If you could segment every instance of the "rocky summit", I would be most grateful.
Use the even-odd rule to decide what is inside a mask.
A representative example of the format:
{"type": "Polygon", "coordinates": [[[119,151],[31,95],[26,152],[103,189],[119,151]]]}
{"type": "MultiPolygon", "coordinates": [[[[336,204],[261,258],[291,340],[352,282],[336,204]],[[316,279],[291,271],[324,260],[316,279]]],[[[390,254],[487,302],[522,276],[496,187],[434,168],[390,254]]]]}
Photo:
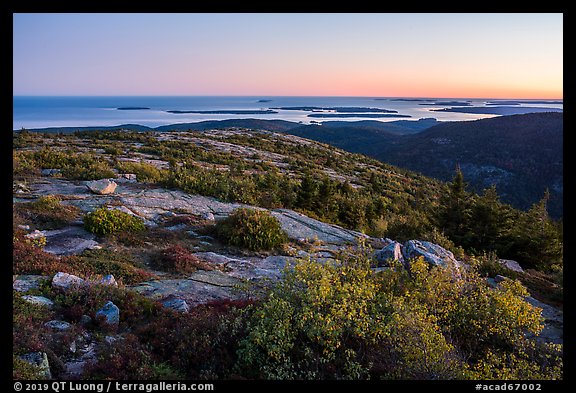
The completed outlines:
{"type": "MultiPolygon", "coordinates": [[[[426,232],[422,237],[411,232],[410,220],[418,221],[423,214],[407,207],[420,204],[437,207],[447,188],[432,180],[295,136],[259,131],[229,129],[200,132],[132,133],[104,134],[100,141],[98,132],[65,136],[23,136],[15,149],[20,176],[14,181],[14,302],[16,309],[32,308],[41,322],[27,334],[58,348],[58,356],[54,351],[38,352],[33,345],[23,345],[20,359],[60,378],[102,377],[98,364],[121,362],[120,347],[133,357],[128,348],[138,348],[140,338],[159,348],[163,340],[173,340],[172,333],[196,322],[202,331],[233,307],[246,307],[264,300],[289,274],[309,269],[321,285],[313,297],[315,302],[336,295],[348,272],[332,282],[331,272],[352,258],[367,260],[374,278],[398,271],[397,281],[414,279],[425,270],[447,271],[447,284],[466,289],[467,275],[484,274],[485,265],[478,267],[475,257],[462,252],[442,234],[426,232]],[[74,148],[83,159],[77,163],[74,156],[63,158],[69,148],[74,148]],[[168,315],[164,321],[148,322],[160,315],[168,315]],[[44,138],[50,138],[50,152],[44,146],[44,138]],[[309,266],[327,267],[322,271],[309,266]],[[120,144],[113,138],[125,138],[120,144]]],[[[563,343],[563,314],[556,304],[549,304],[543,292],[533,291],[521,297],[542,312],[545,329],[533,337],[541,343],[563,343]]],[[[495,259],[490,277],[477,279],[491,291],[504,291],[506,281],[520,276],[530,283],[538,282],[521,260],[495,259]]],[[[350,287],[355,282],[353,278],[341,290],[354,301],[362,300],[371,284],[361,290],[350,287]]],[[[207,351],[200,332],[194,330],[181,338],[207,351]]],[[[340,319],[369,308],[365,305],[340,316],[338,307],[329,307],[340,319]]],[[[348,299],[336,297],[329,303],[346,309],[348,299]]],[[[288,309],[270,309],[274,316],[289,315],[288,309]]],[[[297,288],[314,288],[314,282],[304,281],[297,288]]],[[[399,318],[403,306],[400,302],[394,318],[399,318]]],[[[229,323],[230,338],[238,326],[229,323]]],[[[312,314],[326,310],[325,304],[312,314]]],[[[400,328],[404,322],[394,319],[400,328]]]]}

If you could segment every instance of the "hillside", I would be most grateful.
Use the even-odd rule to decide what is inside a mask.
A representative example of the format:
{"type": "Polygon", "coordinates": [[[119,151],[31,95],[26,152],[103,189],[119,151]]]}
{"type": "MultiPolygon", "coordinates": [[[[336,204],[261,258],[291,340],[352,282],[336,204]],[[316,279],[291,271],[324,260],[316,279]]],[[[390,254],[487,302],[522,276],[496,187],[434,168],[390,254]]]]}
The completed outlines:
{"type": "Polygon", "coordinates": [[[439,122],[434,119],[422,119],[418,121],[400,120],[388,122],[370,121],[325,121],[320,124],[304,125],[294,122],[279,120],[236,119],[167,125],[154,128],[130,124],[110,127],[61,127],[32,130],[36,132],[63,133],[73,133],[77,131],[114,130],[150,131],[191,130],[203,131],[218,128],[239,127],[286,133],[329,144],[344,150],[365,155],[445,181],[453,179],[455,167],[459,165],[472,191],[479,192],[494,184],[503,201],[525,210],[542,198],[546,189],[550,190],[549,212],[555,219],[563,216],[563,113],[531,113],[462,122],[439,122]]]}
{"type": "Polygon", "coordinates": [[[85,131],[66,135],[21,132],[13,134],[13,379],[386,379],[562,379],[563,314],[562,309],[562,244],[554,226],[540,210],[524,214],[484,197],[453,193],[455,186],[305,138],[266,131],[236,128],[172,132],[85,131]],[[463,197],[471,210],[485,212],[465,229],[481,236],[474,249],[493,252],[486,240],[503,247],[503,254],[485,253],[474,255],[445,236],[437,223],[453,199],[463,197]],[[504,371],[494,353],[517,359],[504,371]],[[518,255],[515,261],[498,258],[518,255]]]}
{"type": "Polygon", "coordinates": [[[335,127],[328,122],[324,125],[302,126],[290,129],[284,132],[334,145],[342,149],[362,154],[445,181],[453,179],[455,168],[459,165],[471,190],[479,193],[494,184],[503,201],[525,211],[544,196],[546,188],[551,193],[548,206],[550,215],[559,219],[563,214],[563,113],[532,113],[519,115],[504,116],[473,121],[443,122],[416,132],[394,132],[399,125],[375,127],[365,122],[347,126],[341,122],[335,127]]]}
{"type": "Polygon", "coordinates": [[[371,155],[381,160],[413,170],[447,181],[453,177],[455,166],[459,165],[471,189],[479,192],[494,183],[502,200],[522,209],[527,209],[534,203],[541,199],[546,189],[550,190],[549,211],[553,217],[562,217],[563,211],[563,113],[532,113],[530,114],[506,116],[467,122],[452,122],[436,125],[418,134],[394,139],[389,138],[378,145],[379,153],[372,153],[378,148],[372,147],[371,155]]]}

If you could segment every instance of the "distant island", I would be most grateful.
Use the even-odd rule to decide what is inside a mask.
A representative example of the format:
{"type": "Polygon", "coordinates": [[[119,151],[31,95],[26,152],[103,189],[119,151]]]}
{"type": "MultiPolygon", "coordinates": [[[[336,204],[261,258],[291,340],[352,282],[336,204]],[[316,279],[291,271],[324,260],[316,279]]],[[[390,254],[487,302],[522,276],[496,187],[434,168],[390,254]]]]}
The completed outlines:
{"type": "Polygon", "coordinates": [[[152,108],[146,107],[118,107],[117,110],[149,110],[152,108]]]}
{"type": "Polygon", "coordinates": [[[473,105],[469,102],[459,101],[435,101],[437,102],[427,103],[421,103],[417,105],[426,105],[431,106],[435,105],[452,106],[471,106],[473,105]]]}
{"type": "Polygon", "coordinates": [[[326,107],[304,106],[295,106],[293,107],[275,107],[270,109],[289,110],[308,111],[312,112],[325,111],[334,111],[338,113],[397,113],[397,111],[378,108],[358,107],[326,107]]]}
{"type": "Polygon", "coordinates": [[[503,101],[498,101],[486,102],[486,105],[510,105],[531,104],[546,104],[563,105],[563,101],[549,101],[545,100],[537,101],[526,100],[522,101],[514,100],[501,100],[503,101]]]}
{"type": "Polygon", "coordinates": [[[209,110],[205,111],[189,110],[169,110],[165,112],[176,114],[240,114],[244,115],[253,114],[274,114],[279,113],[273,110],[267,109],[269,110],[209,110]]]}
{"type": "MultiPolygon", "coordinates": [[[[403,98],[400,98],[396,99],[389,99],[390,101],[410,102],[424,102],[429,101],[427,102],[434,101],[436,100],[434,99],[421,99],[403,98]]],[[[375,98],[375,100],[388,100],[388,99],[382,98],[375,98]]]]}
{"type": "Polygon", "coordinates": [[[490,107],[455,107],[439,109],[433,109],[430,111],[443,112],[454,112],[478,114],[510,115],[519,114],[533,113],[548,112],[563,112],[563,110],[558,108],[532,107],[503,106],[492,106],[490,107]]]}
{"type": "Polygon", "coordinates": [[[368,114],[362,113],[314,113],[307,115],[307,117],[320,118],[348,118],[352,117],[375,118],[383,118],[396,117],[407,118],[411,117],[410,115],[394,114],[382,113],[384,114],[378,113],[372,113],[368,114]]]}
{"type": "Polygon", "coordinates": [[[263,103],[270,102],[273,100],[269,99],[261,99],[256,102],[263,103]]]}

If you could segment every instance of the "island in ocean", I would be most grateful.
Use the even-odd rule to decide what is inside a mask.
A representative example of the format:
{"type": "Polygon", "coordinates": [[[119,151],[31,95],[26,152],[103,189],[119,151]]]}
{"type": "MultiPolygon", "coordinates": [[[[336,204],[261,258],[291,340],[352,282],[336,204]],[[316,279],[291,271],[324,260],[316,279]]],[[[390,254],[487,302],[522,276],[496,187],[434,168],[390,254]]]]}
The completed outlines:
{"type": "Polygon", "coordinates": [[[270,102],[273,100],[269,99],[261,99],[256,102],[263,103],[270,102]]]}
{"type": "Polygon", "coordinates": [[[308,111],[312,112],[327,111],[333,111],[339,113],[396,113],[398,111],[379,108],[357,107],[327,107],[305,106],[295,106],[291,107],[275,107],[270,109],[283,110],[287,110],[308,111]]]}
{"type": "Polygon", "coordinates": [[[563,101],[547,100],[500,100],[502,101],[497,101],[487,102],[486,105],[510,105],[531,104],[542,104],[559,105],[563,105],[563,101]]]}
{"type": "Polygon", "coordinates": [[[437,105],[446,106],[472,106],[471,102],[465,101],[434,101],[436,102],[428,103],[420,103],[417,105],[426,105],[433,106],[437,105]]]}
{"type": "Polygon", "coordinates": [[[428,102],[435,101],[435,99],[429,99],[409,98],[400,98],[396,99],[380,98],[375,98],[375,100],[387,100],[401,102],[428,102]]]}
{"type": "Polygon", "coordinates": [[[204,111],[192,110],[169,110],[165,112],[176,114],[239,114],[243,115],[256,114],[274,114],[279,113],[273,110],[267,109],[269,110],[208,110],[204,111]]]}
{"type": "Polygon", "coordinates": [[[353,117],[372,118],[388,118],[393,117],[408,118],[412,116],[408,115],[383,113],[371,113],[367,114],[363,113],[313,113],[306,116],[308,117],[321,118],[349,118],[353,117]]]}
{"type": "Polygon", "coordinates": [[[478,114],[510,115],[519,114],[533,113],[548,112],[563,112],[563,109],[559,108],[533,107],[502,106],[492,106],[490,107],[456,107],[437,109],[433,109],[430,111],[441,112],[454,112],[478,114]]]}
{"type": "Polygon", "coordinates": [[[146,107],[118,107],[117,110],[149,110],[152,108],[146,107]]]}

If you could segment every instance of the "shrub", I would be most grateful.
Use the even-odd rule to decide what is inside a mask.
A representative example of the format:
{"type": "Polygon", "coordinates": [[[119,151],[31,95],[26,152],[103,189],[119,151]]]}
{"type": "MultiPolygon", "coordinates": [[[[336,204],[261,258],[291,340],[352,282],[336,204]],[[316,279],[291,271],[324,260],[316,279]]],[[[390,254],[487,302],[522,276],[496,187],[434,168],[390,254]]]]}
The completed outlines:
{"type": "Polygon", "coordinates": [[[249,313],[252,302],[242,301],[219,300],[195,307],[186,314],[168,311],[169,314],[150,323],[139,327],[135,331],[143,342],[146,342],[154,356],[174,368],[185,372],[186,379],[230,379],[236,377],[237,371],[234,367],[238,357],[237,352],[240,339],[246,335],[245,326],[245,314],[249,313]]]}
{"type": "Polygon", "coordinates": [[[562,346],[557,344],[544,343],[540,343],[532,341],[524,341],[517,350],[512,353],[498,350],[488,352],[485,357],[475,364],[471,369],[471,379],[505,380],[558,380],[563,378],[563,369],[562,346]]]}
{"type": "Polygon", "coordinates": [[[254,251],[265,250],[269,250],[280,246],[287,241],[287,234],[282,230],[279,221],[267,211],[256,210],[244,208],[237,209],[225,219],[218,222],[216,228],[217,235],[232,245],[249,249],[254,251]]]}
{"type": "Polygon", "coordinates": [[[132,255],[107,249],[96,249],[94,250],[86,250],[79,256],[69,258],[75,258],[80,259],[78,263],[90,269],[92,274],[106,275],[110,274],[114,275],[115,279],[120,280],[125,284],[133,284],[145,281],[155,276],[138,266],[132,255]]]}
{"type": "Polygon", "coordinates": [[[120,146],[112,145],[105,145],[104,147],[103,145],[104,152],[105,154],[109,154],[115,156],[120,155],[124,153],[124,151],[120,146]]]}
{"type": "Polygon", "coordinates": [[[80,210],[74,206],[62,204],[60,198],[54,195],[41,196],[37,201],[33,202],[15,204],[15,210],[20,211],[26,219],[38,226],[45,229],[56,229],[67,225],[78,217],[80,210]]]}
{"type": "Polygon", "coordinates": [[[13,353],[13,380],[35,380],[44,379],[41,375],[41,371],[38,367],[27,362],[21,359],[13,353]]]}
{"type": "Polygon", "coordinates": [[[377,274],[370,271],[368,254],[341,256],[337,262],[321,264],[314,261],[300,261],[290,270],[286,270],[284,278],[261,304],[255,306],[247,323],[247,335],[240,343],[238,368],[249,378],[298,379],[357,378],[386,379],[538,378],[549,371],[552,378],[558,378],[562,365],[560,349],[549,349],[543,354],[526,338],[526,334],[536,334],[542,329],[540,311],[523,300],[527,292],[519,283],[511,280],[504,282],[496,289],[489,288],[484,279],[473,273],[463,272],[461,279],[455,280],[449,269],[429,266],[422,258],[411,261],[411,275],[399,265],[377,274]],[[490,365],[503,368],[501,373],[492,369],[490,365]]]}
{"type": "Polygon", "coordinates": [[[156,266],[160,269],[167,271],[181,273],[191,273],[199,269],[204,270],[214,270],[214,268],[209,264],[201,260],[195,256],[185,247],[178,245],[172,245],[162,251],[156,262],[156,266]]]}
{"type": "Polygon", "coordinates": [[[98,235],[104,235],[123,231],[132,232],[145,231],[143,220],[130,214],[117,210],[110,210],[105,207],[101,207],[90,213],[84,217],[84,224],[87,230],[98,235]]]}
{"type": "Polygon", "coordinates": [[[146,163],[140,163],[125,161],[120,161],[116,166],[119,171],[123,173],[133,173],[137,175],[138,182],[157,183],[164,180],[167,176],[168,172],[167,170],[162,170],[157,168],[153,165],[146,163]]]}
{"type": "Polygon", "coordinates": [[[154,371],[152,367],[152,360],[149,353],[134,334],[125,334],[122,340],[117,340],[110,343],[104,343],[99,352],[99,357],[97,362],[89,365],[86,370],[82,378],[97,379],[138,379],[142,380],[155,379],[154,371]]]}
{"type": "Polygon", "coordinates": [[[40,175],[40,171],[35,164],[34,160],[28,155],[20,151],[13,150],[13,176],[36,176],[40,175]]]}
{"type": "Polygon", "coordinates": [[[359,364],[357,358],[362,357],[360,347],[371,347],[384,334],[382,317],[375,314],[378,294],[376,277],[372,274],[367,260],[352,260],[339,263],[322,265],[314,261],[298,261],[293,270],[288,270],[283,281],[260,306],[256,307],[247,325],[248,336],[241,342],[239,365],[249,378],[294,379],[355,378],[365,377],[368,364],[359,364]]]}
{"type": "Polygon", "coordinates": [[[60,271],[81,276],[91,273],[91,269],[78,261],[75,257],[59,257],[53,254],[45,252],[44,250],[36,246],[30,241],[22,237],[21,234],[16,234],[13,238],[13,274],[32,274],[51,275],[60,271]]]}
{"type": "Polygon", "coordinates": [[[105,305],[108,301],[112,301],[121,311],[120,316],[120,331],[149,322],[153,318],[162,316],[162,307],[159,303],[145,297],[131,290],[119,287],[99,285],[88,285],[81,287],[74,291],[62,292],[52,288],[46,289],[46,296],[54,300],[58,305],[59,309],[64,315],[73,316],[77,318],[83,314],[89,315],[93,320],[97,311],[105,305]]]}
{"type": "Polygon", "coordinates": [[[511,278],[517,278],[517,273],[509,269],[503,264],[499,262],[499,259],[496,254],[492,253],[484,254],[477,256],[471,258],[470,263],[481,276],[495,277],[497,275],[502,275],[511,278]]]}
{"type": "Polygon", "coordinates": [[[458,344],[461,351],[471,357],[482,357],[489,348],[512,348],[523,341],[526,333],[538,334],[543,329],[541,312],[523,299],[529,293],[518,281],[506,280],[495,289],[490,288],[484,279],[473,272],[466,273],[462,280],[453,281],[448,269],[434,268],[429,271],[425,262],[421,260],[412,263],[411,271],[414,277],[408,288],[414,296],[418,297],[420,302],[425,304],[439,320],[439,324],[454,342],[458,344]]]}
{"type": "Polygon", "coordinates": [[[115,174],[107,161],[96,155],[87,153],[78,153],[74,151],[62,151],[43,146],[41,150],[29,153],[27,152],[22,154],[26,159],[30,159],[35,167],[41,169],[50,168],[61,169],[63,177],[72,179],[85,180],[91,180],[114,177],[115,174]]]}

